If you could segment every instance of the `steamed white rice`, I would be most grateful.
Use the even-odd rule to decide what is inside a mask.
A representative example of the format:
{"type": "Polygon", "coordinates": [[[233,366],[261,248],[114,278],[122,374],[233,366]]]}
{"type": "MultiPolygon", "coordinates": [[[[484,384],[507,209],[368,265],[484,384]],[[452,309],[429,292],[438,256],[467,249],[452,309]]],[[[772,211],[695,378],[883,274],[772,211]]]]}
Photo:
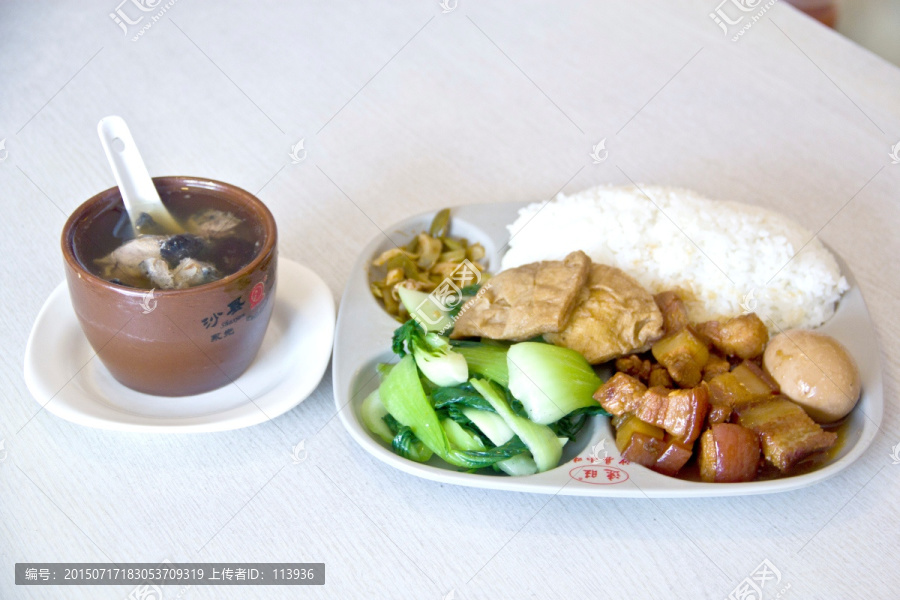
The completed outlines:
{"type": "Polygon", "coordinates": [[[501,261],[504,269],[542,260],[559,260],[574,250],[583,250],[593,261],[622,268],[653,293],[671,289],[681,289],[693,321],[727,318],[751,311],[759,314],[771,329],[808,328],[817,327],[833,315],[836,303],[849,286],[833,256],[811,232],[777,212],[735,202],[713,201],[688,190],[659,187],[601,186],[568,196],[562,194],[545,205],[536,202],[520,210],[518,219],[508,227],[511,236],[510,248],[501,261]]]}

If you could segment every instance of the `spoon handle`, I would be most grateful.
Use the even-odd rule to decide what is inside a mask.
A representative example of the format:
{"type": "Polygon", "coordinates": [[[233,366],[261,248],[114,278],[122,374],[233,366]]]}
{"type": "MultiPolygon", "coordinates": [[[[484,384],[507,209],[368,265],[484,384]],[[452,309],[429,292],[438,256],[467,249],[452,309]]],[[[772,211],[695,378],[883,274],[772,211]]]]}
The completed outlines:
{"type": "Polygon", "coordinates": [[[183,228],[176,222],[163,204],[125,121],[120,116],[107,116],[98,122],[98,132],[102,145],[111,167],[123,199],[124,204],[135,231],[139,233],[138,221],[143,213],[148,214],[159,225],[173,233],[183,232],[183,228]]]}

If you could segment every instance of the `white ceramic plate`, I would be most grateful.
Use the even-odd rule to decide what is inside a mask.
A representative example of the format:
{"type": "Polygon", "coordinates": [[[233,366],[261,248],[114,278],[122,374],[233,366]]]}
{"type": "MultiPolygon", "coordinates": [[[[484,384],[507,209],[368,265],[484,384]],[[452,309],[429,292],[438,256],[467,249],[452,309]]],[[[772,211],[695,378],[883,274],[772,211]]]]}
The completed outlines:
{"type": "MultiPolygon", "coordinates": [[[[843,445],[831,461],[806,474],[773,480],[731,484],[716,484],[688,481],[661,475],[639,465],[621,463],[615,447],[612,427],[606,417],[595,417],[566,448],[559,467],[536,475],[521,477],[461,472],[437,459],[421,464],[401,458],[367,430],[360,420],[359,409],[363,399],[379,384],[373,367],[380,362],[397,361],[390,351],[391,333],[398,325],[380,306],[369,291],[369,266],[374,257],[393,246],[383,235],[371,242],[361,254],[350,277],[340,307],[334,351],[333,378],[336,404],[345,427],[362,448],[385,463],[413,475],[440,482],[475,487],[535,493],[611,497],[695,497],[744,495],[780,492],[808,486],[832,476],[846,468],[862,454],[874,438],[882,419],[883,401],[881,367],[872,324],[862,296],[846,264],[838,256],[838,261],[852,288],[841,299],[836,315],[819,329],[844,343],[859,364],[863,391],[861,400],[848,419],[843,445]]],[[[513,222],[522,203],[460,206],[452,211],[453,234],[482,242],[490,259],[489,268],[496,268],[509,236],[504,226],[513,222]]],[[[409,219],[386,231],[397,245],[404,245],[415,234],[428,229],[433,212],[409,219]]]]}
{"type": "Polygon", "coordinates": [[[334,337],[335,310],[331,291],[318,275],[306,267],[290,260],[279,258],[274,310],[260,351],[253,363],[233,384],[199,395],[173,398],[149,395],[134,391],[115,380],[96,356],[80,327],[73,309],[65,281],[53,291],[37,317],[26,348],[24,373],[27,386],[38,403],[47,411],[74,423],[103,429],[152,432],[212,432],[247,427],[275,418],[299,404],[317,387],[328,365],[334,337]]]}

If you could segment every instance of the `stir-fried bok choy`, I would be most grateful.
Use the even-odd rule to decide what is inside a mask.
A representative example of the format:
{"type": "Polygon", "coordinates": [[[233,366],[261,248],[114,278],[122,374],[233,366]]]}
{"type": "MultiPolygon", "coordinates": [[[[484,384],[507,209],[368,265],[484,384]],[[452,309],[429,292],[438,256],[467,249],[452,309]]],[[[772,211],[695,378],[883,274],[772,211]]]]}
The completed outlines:
{"type": "Polygon", "coordinates": [[[394,332],[392,350],[401,360],[395,365],[379,365],[381,385],[365,399],[360,407],[361,419],[367,428],[400,456],[418,462],[427,462],[436,457],[462,470],[473,471],[488,468],[514,476],[533,474],[558,466],[566,443],[574,439],[591,414],[607,414],[591,396],[602,383],[588,363],[577,353],[539,342],[527,342],[511,345],[490,340],[454,342],[433,331],[427,331],[414,320],[409,320],[394,332]]]}

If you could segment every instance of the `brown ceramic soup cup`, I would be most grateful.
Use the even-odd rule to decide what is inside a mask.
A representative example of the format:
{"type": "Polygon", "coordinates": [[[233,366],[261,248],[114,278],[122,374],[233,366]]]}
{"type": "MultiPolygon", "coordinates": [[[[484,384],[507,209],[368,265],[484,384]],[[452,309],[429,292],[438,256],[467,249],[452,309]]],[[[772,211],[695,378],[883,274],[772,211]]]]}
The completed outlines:
{"type": "Polygon", "coordinates": [[[261,345],[274,306],[277,254],[277,231],[273,215],[259,199],[244,190],[222,182],[193,177],[179,176],[152,179],[163,201],[173,214],[190,214],[192,206],[208,206],[231,212],[246,221],[259,245],[254,259],[242,269],[217,281],[185,289],[147,291],[110,282],[91,272],[92,259],[116,248],[110,232],[125,211],[118,188],[107,189],[78,207],[65,224],[61,240],[67,281],[73,307],[86,336],[102,363],[119,382],[137,391],[160,396],[186,396],[210,391],[234,381],[251,364],[261,345]]]}

